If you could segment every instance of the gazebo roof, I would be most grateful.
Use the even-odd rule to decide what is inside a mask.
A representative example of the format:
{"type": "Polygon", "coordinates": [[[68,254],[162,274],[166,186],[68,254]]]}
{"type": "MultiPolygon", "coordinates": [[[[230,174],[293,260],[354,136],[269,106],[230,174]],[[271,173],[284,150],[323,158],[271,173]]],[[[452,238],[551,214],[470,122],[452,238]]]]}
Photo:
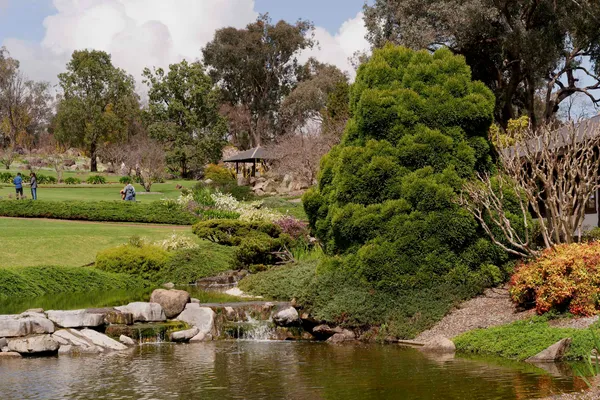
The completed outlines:
{"type": "Polygon", "coordinates": [[[267,152],[264,148],[260,147],[255,148],[241,152],[227,159],[223,160],[223,162],[252,162],[256,160],[260,160],[273,159],[274,157],[267,152]]]}

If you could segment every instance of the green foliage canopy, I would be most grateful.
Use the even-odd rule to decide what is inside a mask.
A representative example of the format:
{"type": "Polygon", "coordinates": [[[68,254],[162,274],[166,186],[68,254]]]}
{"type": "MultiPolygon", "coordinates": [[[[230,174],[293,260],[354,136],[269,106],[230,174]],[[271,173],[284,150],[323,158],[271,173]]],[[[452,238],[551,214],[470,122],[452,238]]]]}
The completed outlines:
{"type": "Polygon", "coordinates": [[[478,170],[487,170],[491,167],[490,148],[485,138],[493,118],[494,96],[482,83],[471,81],[471,73],[463,58],[453,55],[449,50],[441,49],[432,54],[389,45],[376,51],[368,62],[360,66],[357,77],[350,94],[350,119],[341,143],[322,159],[318,188],[305,194],[304,201],[311,228],[322,241],[328,254],[344,256],[337,265],[368,284],[387,291],[430,285],[439,277],[449,280],[489,281],[487,276],[498,271],[488,267],[501,263],[505,256],[486,239],[472,216],[453,202],[453,198],[460,189],[464,179],[470,178],[478,170]]]}

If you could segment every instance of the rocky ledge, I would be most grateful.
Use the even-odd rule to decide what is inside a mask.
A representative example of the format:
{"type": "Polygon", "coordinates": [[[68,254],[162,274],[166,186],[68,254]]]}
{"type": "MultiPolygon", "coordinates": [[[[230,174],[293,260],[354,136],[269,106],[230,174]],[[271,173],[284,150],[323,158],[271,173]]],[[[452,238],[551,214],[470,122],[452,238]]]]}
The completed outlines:
{"type": "Polygon", "coordinates": [[[150,341],[195,342],[223,339],[251,338],[275,340],[326,340],[334,344],[357,339],[354,332],[336,327],[330,327],[312,319],[307,313],[300,314],[291,303],[258,301],[223,304],[201,304],[185,291],[158,289],[152,293],[150,302],[135,302],[120,307],[74,310],[69,311],[33,309],[17,315],[0,315],[0,358],[8,358],[35,355],[77,355],[124,351],[131,347],[150,341]]]}

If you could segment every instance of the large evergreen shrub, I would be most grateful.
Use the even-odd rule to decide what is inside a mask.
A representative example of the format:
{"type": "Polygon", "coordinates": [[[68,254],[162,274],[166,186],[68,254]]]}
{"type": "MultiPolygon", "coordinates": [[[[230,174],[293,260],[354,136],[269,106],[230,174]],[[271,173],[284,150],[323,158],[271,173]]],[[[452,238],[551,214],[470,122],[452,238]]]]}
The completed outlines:
{"type": "Polygon", "coordinates": [[[389,45],[374,52],[370,60],[359,68],[356,81],[352,88],[350,102],[351,115],[342,142],[322,159],[318,188],[306,193],[303,199],[312,231],[322,241],[327,254],[343,256],[334,264],[369,287],[395,293],[408,288],[433,287],[442,281],[477,286],[493,281],[498,271],[490,266],[502,264],[506,256],[486,239],[472,216],[453,202],[465,179],[471,178],[476,171],[488,170],[491,166],[490,146],[485,138],[493,119],[494,95],[480,82],[472,82],[470,70],[463,57],[453,55],[449,50],[441,49],[432,54],[389,45]]]}

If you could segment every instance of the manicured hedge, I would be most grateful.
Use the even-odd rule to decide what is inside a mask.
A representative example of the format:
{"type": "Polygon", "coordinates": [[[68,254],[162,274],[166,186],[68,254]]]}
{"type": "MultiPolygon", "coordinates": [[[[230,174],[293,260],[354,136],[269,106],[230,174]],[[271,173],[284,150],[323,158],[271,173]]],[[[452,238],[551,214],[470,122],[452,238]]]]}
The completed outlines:
{"type": "Polygon", "coordinates": [[[149,223],[183,225],[192,225],[200,219],[188,212],[178,208],[164,205],[160,202],[144,203],[103,201],[99,202],[69,201],[60,202],[44,201],[17,201],[5,200],[0,202],[0,216],[11,217],[42,218],[73,220],[149,223]]]}
{"type": "Polygon", "coordinates": [[[57,293],[68,293],[121,289],[137,289],[145,287],[147,283],[131,275],[110,273],[101,271],[95,268],[86,267],[37,266],[39,267],[18,267],[0,268],[0,299],[7,298],[31,296],[31,297],[57,293]]]}
{"type": "Polygon", "coordinates": [[[154,245],[135,246],[131,245],[125,245],[105,250],[98,253],[96,257],[96,267],[103,271],[118,273],[124,273],[136,276],[149,281],[156,281],[159,273],[166,265],[171,256],[168,252],[154,245]]]}

